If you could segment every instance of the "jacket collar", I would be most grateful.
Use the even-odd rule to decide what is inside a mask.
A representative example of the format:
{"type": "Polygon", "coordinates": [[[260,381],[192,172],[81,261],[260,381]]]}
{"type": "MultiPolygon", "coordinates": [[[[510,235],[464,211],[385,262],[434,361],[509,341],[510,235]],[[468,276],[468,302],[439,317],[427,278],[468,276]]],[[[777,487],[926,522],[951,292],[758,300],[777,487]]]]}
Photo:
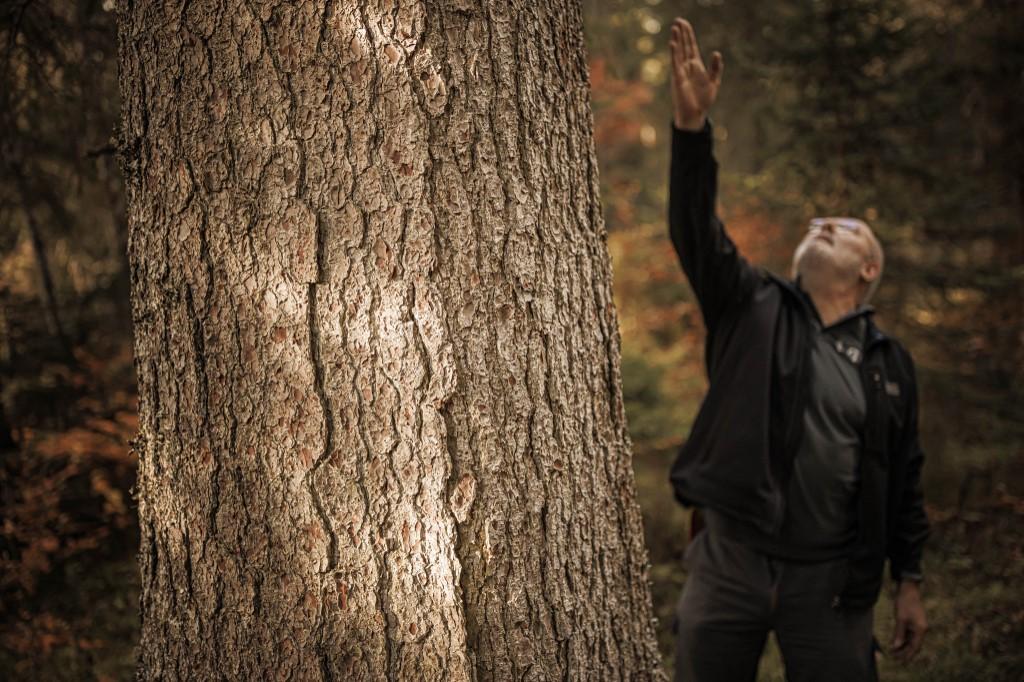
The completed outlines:
{"type": "MultiPolygon", "coordinates": [[[[794,298],[807,314],[820,322],[817,311],[809,295],[800,285],[799,276],[793,280],[777,276],[773,273],[766,272],[768,278],[778,284],[780,288],[794,298]]],[[[888,341],[889,337],[877,327],[874,321],[874,307],[870,305],[864,305],[844,316],[843,321],[854,316],[864,315],[866,320],[866,329],[865,350],[876,343],[888,341]]]]}

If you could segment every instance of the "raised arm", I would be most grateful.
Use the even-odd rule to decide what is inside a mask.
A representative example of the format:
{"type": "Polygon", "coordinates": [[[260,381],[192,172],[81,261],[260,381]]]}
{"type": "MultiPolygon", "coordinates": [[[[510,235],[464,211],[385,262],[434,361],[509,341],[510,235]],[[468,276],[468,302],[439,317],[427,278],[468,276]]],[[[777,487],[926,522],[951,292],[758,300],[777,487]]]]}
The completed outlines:
{"type": "Polygon", "coordinates": [[[670,235],[681,264],[698,300],[709,332],[713,330],[721,316],[732,306],[742,303],[754,288],[758,275],[738,252],[715,213],[717,189],[717,164],[712,154],[711,124],[706,114],[717,95],[723,70],[721,53],[713,52],[710,71],[704,68],[692,26],[685,19],[677,18],[672,25],[670,41],[671,59],[671,87],[673,106],[672,154],[670,176],[669,219],[670,235]]]}

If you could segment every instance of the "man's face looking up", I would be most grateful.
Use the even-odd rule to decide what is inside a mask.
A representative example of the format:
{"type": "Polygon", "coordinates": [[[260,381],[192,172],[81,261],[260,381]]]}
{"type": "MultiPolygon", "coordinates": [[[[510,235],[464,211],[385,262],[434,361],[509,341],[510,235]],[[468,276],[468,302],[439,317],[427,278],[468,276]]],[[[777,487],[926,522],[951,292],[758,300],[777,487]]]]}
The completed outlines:
{"type": "Polygon", "coordinates": [[[794,275],[799,275],[805,287],[811,289],[825,287],[831,289],[848,286],[858,288],[858,299],[862,299],[871,282],[879,276],[881,267],[881,249],[870,227],[863,220],[847,217],[822,217],[812,219],[808,224],[808,231],[796,249],[793,258],[794,275]]]}

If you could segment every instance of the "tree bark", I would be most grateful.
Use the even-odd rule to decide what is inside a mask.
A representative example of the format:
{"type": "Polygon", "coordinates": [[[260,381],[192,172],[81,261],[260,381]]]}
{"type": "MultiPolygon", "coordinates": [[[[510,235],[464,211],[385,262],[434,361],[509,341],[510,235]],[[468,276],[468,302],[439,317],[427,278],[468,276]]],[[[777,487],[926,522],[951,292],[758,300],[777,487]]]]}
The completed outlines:
{"type": "Polygon", "coordinates": [[[574,3],[509,1],[265,3],[254,0],[118,2],[122,101],[121,159],[128,193],[133,318],[140,407],[138,500],[141,526],[142,630],[138,665],[141,679],[647,680],[661,677],[620,384],[620,345],[599,196],[580,8],[574,3]]]}

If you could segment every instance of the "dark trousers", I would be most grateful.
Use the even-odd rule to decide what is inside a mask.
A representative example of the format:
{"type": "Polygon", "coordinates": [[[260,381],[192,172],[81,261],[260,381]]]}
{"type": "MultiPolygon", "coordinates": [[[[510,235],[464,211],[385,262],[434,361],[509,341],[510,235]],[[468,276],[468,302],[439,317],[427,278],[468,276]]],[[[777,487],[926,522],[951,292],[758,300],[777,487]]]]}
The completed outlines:
{"type": "Polygon", "coordinates": [[[689,544],[684,561],[689,573],[676,610],[676,682],[753,682],[769,631],[774,630],[784,660],[787,682],[873,682],[877,680],[873,647],[873,609],[843,610],[832,608],[832,598],[845,579],[845,561],[839,560],[814,563],[799,563],[772,558],[744,545],[704,530],[689,544]]]}

